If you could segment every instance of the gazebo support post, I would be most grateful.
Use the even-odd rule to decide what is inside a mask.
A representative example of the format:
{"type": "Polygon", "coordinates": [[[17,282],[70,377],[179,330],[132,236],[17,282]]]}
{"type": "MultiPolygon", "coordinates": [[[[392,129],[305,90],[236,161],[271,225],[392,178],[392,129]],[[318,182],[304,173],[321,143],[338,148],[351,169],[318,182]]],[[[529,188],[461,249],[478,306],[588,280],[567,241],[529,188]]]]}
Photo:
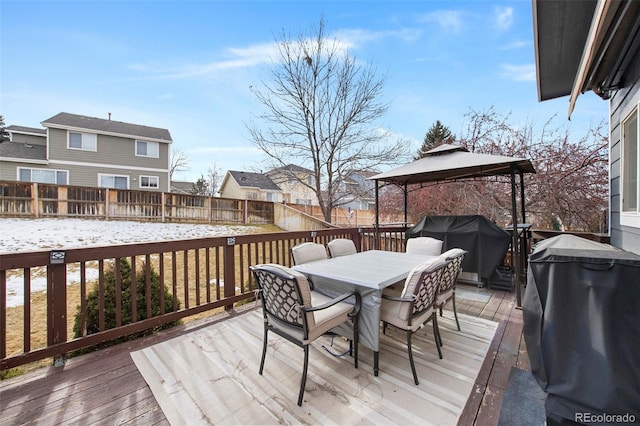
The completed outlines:
{"type": "Polygon", "coordinates": [[[380,247],[379,221],[379,182],[376,178],[375,183],[375,212],[376,210],[375,219],[375,241],[374,246],[375,244],[375,249],[379,249],[380,247]]]}
{"type": "Polygon", "coordinates": [[[514,262],[517,306],[520,309],[522,305],[521,300],[520,264],[520,256],[518,232],[518,217],[517,212],[516,189],[516,180],[515,176],[516,168],[516,164],[511,164],[510,170],[511,178],[512,213],[512,246],[514,262]]]}
{"type": "Polygon", "coordinates": [[[405,229],[408,228],[408,195],[407,184],[405,181],[404,186],[404,223],[405,229]]]}

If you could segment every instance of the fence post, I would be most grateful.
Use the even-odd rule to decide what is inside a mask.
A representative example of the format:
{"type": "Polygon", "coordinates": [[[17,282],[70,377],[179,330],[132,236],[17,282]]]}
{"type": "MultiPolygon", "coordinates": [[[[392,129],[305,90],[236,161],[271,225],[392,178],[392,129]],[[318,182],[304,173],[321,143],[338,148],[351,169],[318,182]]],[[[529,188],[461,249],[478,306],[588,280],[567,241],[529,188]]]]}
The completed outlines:
{"type": "MultiPolygon", "coordinates": [[[[49,307],[48,311],[47,326],[48,331],[47,338],[48,346],[67,341],[67,287],[65,256],[65,251],[57,250],[50,251],[50,257],[48,269],[47,290],[47,304],[49,307]]],[[[60,366],[64,364],[64,354],[59,354],[54,357],[54,366],[60,366]]]]}
{"type": "Polygon", "coordinates": [[[38,183],[32,183],[32,198],[33,202],[32,209],[32,214],[34,218],[39,218],[39,211],[40,207],[39,204],[38,183]]]}
{"type": "Polygon", "coordinates": [[[248,224],[248,216],[249,200],[245,200],[247,199],[243,200],[243,224],[248,224]]]}
{"type": "MultiPolygon", "coordinates": [[[[224,247],[224,271],[223,275],[224,285],[224,290],[223,294],[225,299],[235,296],[236,281],[235,276],[235,237],[227,237],[227,243],[224,247]]],[[[233,303],[225,305],[225,310],[229,311],[233,309],[233,303]]]]}
{"type": "Polygon", "coordinates": [[[105,188],[105,219],[109,219],[110,215],[110,190],[109,188],[105,188]]]}
{"type": "Polygon", "coordinates": [[[161,199],[162,199],[161,204],[161,222],[164,223],[165,221],[165,214],[166,196],[171,197],[171,194],[168,194],[164,192],[162,192],[161,199]]]}

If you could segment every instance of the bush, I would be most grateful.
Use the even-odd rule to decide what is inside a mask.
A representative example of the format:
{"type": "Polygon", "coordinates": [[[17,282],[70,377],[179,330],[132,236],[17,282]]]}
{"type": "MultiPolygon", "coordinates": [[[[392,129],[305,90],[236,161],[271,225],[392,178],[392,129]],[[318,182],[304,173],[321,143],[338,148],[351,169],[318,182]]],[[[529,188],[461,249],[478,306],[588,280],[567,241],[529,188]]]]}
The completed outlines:
{"type": "MultiPolygon", "coordinates": [[[[110,266],[104,273],[104,305],[105,329],[116,328],[116,278],[114,266],[110,266]]],[[[121,324],[126,325],[132,323],[131,300],[131,267],[128,261],[123,258],[120,262],[121,286],[121,324]]],[[[172,312],[174,300],[173,295],[167,291],[166,287],[161,286],[159,276],[151,266],[150,270],[151,310],[151,317],[160,316],[160,299],[161,291],[164,291],[164,313],[172,312]]],[[[97,285],[87,296],[86,335],[99,332],[99,289],[97,285]]],[[[136,321],[147,319],[146,284],[145,264],[136,274],[136,321]]],[[[81,337],[84,328],[80,306],[77,306],[73,329],[75,338],[81,337]]],[[[132,337],[138,337],[150,334],[157,330],[172,327],[180,322],[172,322],[136,334],[132,337]]],[[[179,310],[179,300],[177,306],[179,310]]]]}

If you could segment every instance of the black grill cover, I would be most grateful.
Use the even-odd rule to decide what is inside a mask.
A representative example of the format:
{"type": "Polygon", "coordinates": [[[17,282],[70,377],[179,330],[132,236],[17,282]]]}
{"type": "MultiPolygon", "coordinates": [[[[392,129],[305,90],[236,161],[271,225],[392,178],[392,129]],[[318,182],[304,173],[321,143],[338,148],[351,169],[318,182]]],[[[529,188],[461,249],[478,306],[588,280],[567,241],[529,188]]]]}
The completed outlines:
{"type": "Polygon", "coordinates": [[[640,422],[640,256],[603,244],[570,235],[561,235],[538,243],[529,258],[528,277],[523,303],[523,332],[533,374],[541,388],[547,392],[546,414],[574,421],[578,412],[593,415],[632,415],[640,422]]]}
{"type": "Polygon", "coordinates": [[[482,215],[468,215],[466,216],[427,216],[411,228],[406,231],[406,238],[410,238],[422,236],[429,236],[443,241],[443,251],[453,248],[461,248],[469,252],[465,257],[463,263],[463,272],[476,272],[482,278],[488,279],[504,259],[511,241],[511,235],[482,215]]]}

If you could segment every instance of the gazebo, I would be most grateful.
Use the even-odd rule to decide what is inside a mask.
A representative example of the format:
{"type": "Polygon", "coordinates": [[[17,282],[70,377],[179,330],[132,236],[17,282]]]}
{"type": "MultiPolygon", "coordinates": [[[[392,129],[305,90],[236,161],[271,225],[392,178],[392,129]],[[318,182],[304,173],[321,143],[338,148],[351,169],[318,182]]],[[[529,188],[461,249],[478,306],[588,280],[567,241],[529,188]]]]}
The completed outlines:
{"type": "Polygon", "coordinates": [[[379,188],[380,182],[395,184],[403,188],[404,196],[405,224],[407,223],[407,185],[430,182],[458,181],[483,177],[501,175],[510,176],[511,184],[512,214],[512,248],[514,255],[516,279],[517,305],[521,307],[520,256],[518,238],[518,223],[526,223],[524,188],[524,173],[536,173],[532,164],[528,159],[469,152],[464,148],[448,144],[443,144],[425,153],[425,157],[392,170],[368,178],[375,181],[375,200],[376,212],[375,227],[377,233],[379,226],[379,188]],[[518,221],[517,190],[516,175],[519,175],[521,208],[521,222],[518,221]]]}

